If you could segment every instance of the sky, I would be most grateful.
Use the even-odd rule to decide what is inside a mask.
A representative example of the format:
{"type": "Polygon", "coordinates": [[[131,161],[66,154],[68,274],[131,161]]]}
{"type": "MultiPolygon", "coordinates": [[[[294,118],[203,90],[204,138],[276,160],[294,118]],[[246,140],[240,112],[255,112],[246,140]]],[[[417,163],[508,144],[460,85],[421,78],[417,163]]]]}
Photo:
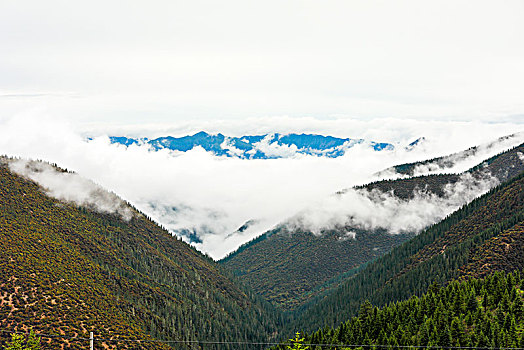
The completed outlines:
{"type": "Polygon", "coordinates": [[[502,121],[521,122],[524,115],[524,40],[524,3],[520,1],[316,1],[300,0],[236,1],[106,1],[24,0],[0,2],[0,113],[5,116],[38,113],[75,120],[86,127],[142,125],[146,123],[167,124],[282,116],[293,118],[409,118],[423,120],[502,121]]]}
{"type": "MultiPolygon", "coordinates": [[[[192,227],[202,230],[212,227],[198,248],[217,259],[269,228],[313,206],[319,209],[312,225],[321,226],[334,214],[347,215],[349,209],[328,199],[337,190],[372,180],[374,173],[395,164],[448,154],[516,132],[524,131],[524,1],[348,1],[325,0],[209,1],[107,1],[24,0],[0,1],[0,154],[46,160],[77,172],[84,179],[57,177],[48,168],[39,176],[25,173],[23,163],[16,170],[42,183],[57,198],[83,203],[100,197],[99,185],[130,202],[168,228],[192,227]],[[310,133],[394,143],[397,149],[383,154],[358,146],[340,158],[295,157],[265,161],[218,158],[199,149],[176,155],[134,147],[127,149],[109,143],[107,135],[149,137],[186,135],[202,131],[233,136],[273,133],[310,133]],[[404,152],[402,147],[423,135],[426,139],[425,145],[414,152],[404,152]],[[229,235],[249,219],[258,222],[243,234],[229,235]]],[[[406,204],[407,215],[426,205],[428,212],[419,212],[422,226],[455,208],[458,202],[442,203],[439,208],[427,206],[428,198],[421,197],[419,202],[406,204]]],[[[349,196],[365,210],[395,216],[396,201],[374,210],[366,198],[349,196]]],[[[512,145],[505,145],[480,154],[485,158],[512,145]]],[[[486,190],[485,184],[476,184],[478,192],[486,190]]],[[[105,199],[103,212],[112,209],[105,199]]],[[[464,170],[475,162],[471,161],[456,171],[464,170]]]]}

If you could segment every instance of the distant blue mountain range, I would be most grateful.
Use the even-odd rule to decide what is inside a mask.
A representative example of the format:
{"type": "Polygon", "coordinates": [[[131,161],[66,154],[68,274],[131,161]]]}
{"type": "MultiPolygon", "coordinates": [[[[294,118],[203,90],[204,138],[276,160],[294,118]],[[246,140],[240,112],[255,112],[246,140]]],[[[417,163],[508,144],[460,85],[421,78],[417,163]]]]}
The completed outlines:
{"type": "Polygon", "coordinates": [[[344,155],[345,151],[357,144],[367,144],[376,151],[389,150],[395,149],[393,145],[389,143],[368,142],[362,139],[339,138],[335,137],[311,134],[271,134],[236,137],[229,137],[219,133],[215,135],[201,131],[193,135],[176,138],[169,136],[152,139],[144,138],[131,138],[114,136],[110,137],[111,142],[127,146],[148,144],[154,150],[166,149],[184,152],[199,147],[218,156],[234,157],[248,159],[271,159],[291,157],[298,154],[314,155],[334,158],[344,155]]]}

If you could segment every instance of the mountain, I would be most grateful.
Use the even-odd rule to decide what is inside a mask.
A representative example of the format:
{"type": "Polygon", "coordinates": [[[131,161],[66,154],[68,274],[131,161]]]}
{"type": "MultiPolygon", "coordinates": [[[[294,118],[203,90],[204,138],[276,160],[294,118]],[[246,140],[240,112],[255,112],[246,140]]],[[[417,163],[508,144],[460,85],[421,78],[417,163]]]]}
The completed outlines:
{"type": "MultiPolygon", "coordinates": [[[[362,186],[359,188],[366,188],[371,191],[375,189],[385,193],[392,192],[398,197],[405,199],[412,198],[417,189],[423,189],[428,192],[436,194],[439,196],[444,196],[445,185],[457,183],[460,179],[460,174],[451,174],[437,174],[390,180],[379,181],[362,186]]],[[[474,177],[481,177],[488,174],[496,178],[499,182],[503,182],[520,174],[524,168],[524,143],[507,151],[498,154],[485,160],[469,169],[462,174],[470,174],[474,177]]],[[[430,164],[429,161],[416,163],[404,164],[394,167],[397,169],[413,169],[415,164],[430,164]]],[[[473,154],[468,151],[479,148],[471,148],[463,152],[435,159],[456,159],[456,155],[473,154]]],[[[457,162],[450,162],[450,167],[457,162]]],[[[343,193],[348,190],[343,190],[338,193],[343,193]]]]}
{"type": "Polygon", "coordinates": [[[453,280],[483,277],[497,271],[509,272],[522,269],[523,263],[522,247],[524,236],[524,172],[502,184],[458,210],[440,222],[428,228],[414,238],[395,248],[385,255],[370,263],[332,292],[327,294],[298,317],[293,325],[292,329],[315,330],[326,325],[333,327],[355,315],[363,301],[370,300],[374,305],[382,306],[395,301],[405,300],[414,295],[421,295],[433,283],[446,284],[453,280]]]}
{"type": "Polygon", "coordinates": [[[407,145],[405,148],[407,151],[411,151],[417,148],[417,146],[419,146],[425,142],[426,142],[426,138],[424,137],[420,137],[418,138],[407,145]]]}
{"type": "MultiPolygon", "coordinates": [[[[218,264],[175,237],[141,213],[114,195],[98,188],[92,202],[81,205],[56,199],[48,195],[51,191],[18,174],[21,168],[39,175],[54,176],[54,181],[64,181],[76,175],[41,162],[23,162],[3,157],[0,161],[0,329],[23,332],[31,328],[39,333],[54,334],[56,338],[43,340],[48,348],[84,348],[86,344],[63,336],[86,338],[92,330],[96,337],[106,339],[96,346],[126,348],[136,348],[133,342],[117,342],[115,338],[130,339],[161,340],[266,341],[277,336],[282,323],[280,314],[242,285],[218,264]],[[126,211],[104,212],[94,206],[102,197],[113,199],[115,206],[126,211]]],[[[162,343],[141,343],[141,348],[163,348],[162,343]]],[[[0,333],[1,341],[5,340],[9,333],[0,333]]]]}
{"type": "MultiPolygon", "coordinates": [[[[524,169],[524,161],[521,155],[524,151],[524,143],[517,147],[486,160],[463,174],[444,174],[380,181],[356,188],[339,191],[335,197],[350,196],[342,205],[357,206],[354,212],[330,228],[326,228],[316,233],[307,228],[289,221],[247,243],[220,261],[225,266],[267,300],[284,310],[299,313],[308,308],[330,291],[336,288],[349,277],[358,273],[368,264],[414,236],[426,226],[433,223],[423,216],[436,210],[443,214],[431,217],[435,222],[499,183],[519,175],[524,169]],[[358,207],[366,205],[368,213],[376,210],[378,214],[366,213],[371,216],[359,221],[359,215],[364,215],[358,207]],[[391,222],[397,222],[408,229],[399,231],[391,222]],[[411,222],[419,220],[424,224],[417,226],[411,222]],[[383,222],[380,226],[377,221],[383,222]]],[[[315,309],[319,316],[324,310],[315,309]]]]}
{"type": "MultiPolygon", "coordinates": [[[[466,150],[448,155],[422,161],[397,165],[380,172],[377,176],[393,173],[412,176],[433,171],[448,171],[459,163],[474,159],[484,152],[500,148],[500,146],[504,146],[510,144],[515,141],[522,140],[524,136],[524,133],[517,133],[501,137],[494,141],[484,144],[472,147],[466,150]]],[[[425,141],[425,138],[419,138],[408,145],[407,149],[411,150],[425,141]]]]}
{"type": "MultiPolygon", "coordinates": [[[[383,347],[391,346],[444,347],[513,348],[524,347],[524,277],[519,271],[511,274],[495,273],[483,279],[471,279],[461,282],[455,281],[443,287],[433,284],[422,297],[414,296],[405,301],[390,304],[380,309],[367,302],[363,303],[359,310],[358,315],[342,323],[336,328],[324,328],[304,336],[303,343],[314,344],[329,344],[339,348],[345,348],[344,344],[356,344],[383,347]]],[[[284,344],[278,349],[286,349],[284,344]]]]}
{"type": "Polygon", "coordinates": [[[298,155],[311,155],[335,158],[344,155],[345,151],[357,144],[365,144],[377,151],[394,149],[393,145],[389,143],[366,142],[362,139],[339,138],[335,137],[311,134],[270,134],[236,137],[229,137],[219,133],[214,135],[202,131],[193,135],[176,138],[171,136],[161,137],[153,139],[143,138],[132,138],[117,136],[110,137],[110,142],[127,146],[136,145],[148,145],[154,150],[168,149],[174,151],[186,152],[196,147],[201,147],[217,156],[234,157],[248,159],[271,159],[291,157],[298,155]]]}
{"type": "Polygon", "coordinates": [[[392,247],[400,244],[414,235],[404,234],[392,235],[382,230],[373,231],[359,230],[352,228],[340,228],[323,231],[321,235],[316,235],[308,231],[290,231],[285,226],[266,233],[242,246],[236,251],[220,261],[236,275],[267,300],[285,310],[291,310],[295,309],[357,271],[359,266],[384,254],[392,247]],[[355,232],[358,239],[348,236],[346,232],[355,232]]]}

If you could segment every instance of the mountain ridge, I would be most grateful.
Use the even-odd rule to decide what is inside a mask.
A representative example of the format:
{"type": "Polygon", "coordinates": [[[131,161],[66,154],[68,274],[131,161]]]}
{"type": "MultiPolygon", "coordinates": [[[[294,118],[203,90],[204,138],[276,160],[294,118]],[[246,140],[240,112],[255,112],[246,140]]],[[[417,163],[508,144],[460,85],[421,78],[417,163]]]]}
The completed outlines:
{"type": "Polygon", "coordinates": [[[450,215],[440,222],[428,228],[420,234],[364,267],[359,273],[348,279],[337,289],[326,295],[297,318],[294,324],[296,328],[311,331],[327,325],[333,327],[354,315],[362,303],[368,298],[374,305],[381,306],[393,302],[407,299],[414,295],[420,295],[434,282],[445,284],[457,278],[473,278],[485,276],[499,270],[510,272],[519,269],[523,264],[521,252],[517,250],[522,244],[523,235],[522,226],[524,219],[524,171],[521,174],[496,187],[450,215]],[[509,259],[502,258],[500,252],[507,252],[507,248],[517,253],[509,259]],[[485,262],[498,262],[486,267],[485,262]],[[322,318],[318,317],[318,311],[323,313],[322,318]],[[508,234],[513,241],[508,243],[508,234]]]}
{"type": "MultiPolygon", "coordinates": [[[[381,256],[391,249],[413,237],[415,232],[393,235],[383,230],[363,230],[351,225],[341,225],[331,229],[326,229],[318,236],[306,230],[289,230],[284,224],[255,238],[241,246],[220,261],[267,299],[287,311],[300,310],[310,301],[341,283],[329,285],[328,281],[334,279],[337,275],[354,269],[381,256]],[[317,261],[314,251],[322,251],[321,260],[317,261]],[[352,234],[352,239],[344,241],[344,236],[352,234]],[[315,265],[317,270],[310,272],[315,265]],[[316,284],[309,280],[315,278],[316,284]],[[274,284],[275,279],[280,284],[274,284]]],[[[402,201],[409,201],[421,190],[430,195],[443,196],[449,185],[461,184],[461,174],[438,174],[392,180],[384,180],[357,187],[360,192],[386,194],[402,201]]],[[[464,173],[475,181],[480,180],[489,173],[502,182],[518,175],[524,168],[524,162],[519,156],[519,152],[524,152],[524,143],[482,162],[464,173]]],[[[340,191],[336,195],[343,195],[345,191],[340,191]]]]}
{"type": "Polygon", "coordinates": [[[346,150],[357,144],[366,144],[376,151],[393,150],[394,146],[389,143],[379,143],[362,139],[341,138],[314,134],[282,134],[278,133],[257,135],[249,135],[238,137],[231,137],[220,134],[211,134],[201,131],[192,135],[178,137],[166,136],[153,139],[143,138],[133,138],[118,136],[110,136],[110,142],[123,145],[127,147],[133,145],[147,145],[156,151],[163,149],[185,152],[197,147],[201,147],[217,156],[235,157],[246,159],[271,159],[284,158],[297,155],[310,155],[334,158],[344,155],[346,150]]]}
{"type": "MultiPolygon", "coordinates": [[[[434,171],[449,172],[458,162],[472,159],[480,153],[480,152],[493,149],[502,144],[513,139],[524,139],[524,133],[521,132],[501,137],[494,141],[471,147],[462,151],[426,160],[402,164],[391,167],[377,173],[377,176],[393,173],[411,176],[419,175],[423,172],[434,171]]],[[[426,139],[422,138],[417,140],[408,146],[415,146],[426,139]]],[[[484,161],[485,162],[489,162],[489,159],[484,161]]]]}
{"type": "MultiPolygon", "coordinates": [[[[194,339],[247,341],[266,340],[277,336],[281,317],[279,313],[241,284],[224,269],[189,245],[179,240],[132,207],[133,215],[127,219],[116,213],[101,213],[88,207],[50,197],[40,185],[11,171],[9,163],[17,160],[2,158],[0,172],[0,328],[24,332],[28,326],[47,334],[69,335],[87,338],[91,330],[100,338],[107,339],[118,335],[128,339],[150,339],[145,348],[163,348],[153,340],[189,341],[194,339]],[[247,323],[251,324],[249,328],[241,327],[247,323]]],[[[53,340],[45,345],[54,348],[82,348],[81,344],[53,340]]],[[[111,348],[134,348],[132,343],[119,342],[115,339],[99,344],[111,348]]],[[[0,336],[5,340],[6,334],[0,336]]]]}
{"type": "MultiPolygon", "coordinates": [[[[306,302],[298,300],[302,309],[288,316],[259,298],[223,267],[176,238],[129,205],[132,216],[96,211],[94,207],[62,201],[47,195],[49,190],[14,171],[13,159],[0,158],[0,328],[25,332],[31,327],[49,334],[87,337],[89,331],[95,331],[100,338],[108,339],[117,334],[126,339],[146,339],[152,342],[140,345],[145,348],[166,348],[155,340],[176,340],[181,342],[194,340],[262,342],[288,335],[297,330],[314,331],[325,325],[335,326],[355,315],[367,298],[378,306],[420,295],[435,281],[446,284],[455,279],[468,279],[488,276],[494,271],[522,270],[524,235],[524,173],[513,161],[523,161],[519,154],[524,144],[483,162],[470,171],[480,173],[490,170],[504,182],[404,243],[385,244],[391,251],[380,251],[337,276],[330,270],[330,278],[312,288],[306,302]]],[[[355,227],[340,227],[345,233],[325,232],[335,243],[354,242],[352,232],[365,244],[366,235],[383,235],[384,239],[401,238],[382,232],[355,232],[355,227]]],[[[294,271],[287,270],[276,284],[289,283],[304,288],[294,271]]],[[[382,182],[359,190],[386,193],[395,191],[390,182],[382,182]]],[[[51,340],[44,345],[51,348],[83,348],[81,343],[51,340]]],[[[127,343],[113,339],[99,344],[107,348],[134,348],[127,343]]],[[[438,193],[438,181],[445,184],[449,179],[440,175],[427,177],[438,180],[430,191],[438,193]]],[[[362,255],[376,252],[371,243],[356,249],[362,255]]],[[[32,161],[19,163],[39,173],[43,169],[32,161]]],[[[282,249],[282,256],[293,262],[297,261],[290,249],[282,249]]],[[[402,185],[415,190],[417,180],[402,179],[402,185]]],[[[410,192],[404,189],[395,195],[409,200],[410,192]]],[[[320,244],[317,256],[328,252],[329,246],[320,244]]],[[[67,173],[66,169],[57,169],[57,173],[67,173]]],[[[276,291],[275,296],[289,298],[276,291]]],[[[335,259],[333,267],[343,262],[335,259]]]]}

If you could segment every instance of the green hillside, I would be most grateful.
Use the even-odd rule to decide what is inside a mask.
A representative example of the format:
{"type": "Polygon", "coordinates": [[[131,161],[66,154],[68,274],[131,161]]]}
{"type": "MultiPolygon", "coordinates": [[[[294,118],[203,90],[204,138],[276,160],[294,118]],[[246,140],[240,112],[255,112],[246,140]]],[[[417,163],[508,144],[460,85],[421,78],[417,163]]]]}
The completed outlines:
{"type": "Polygon", "coordinates": [[[240,259],[222,260],[239,278],[243,279],[266,299],[275,303],[284,309],[289,310],[296,308],[341,282],[343,278],[355,272],[359,265],[383,255],[392,247],[400,244],[412,236],[405,234],[391,235],[383,230],[369,231],[347,228],[347,231],[354,231],[359,239],[341,236],[341,230],[325,231],[318,235],[305,231],[288,232],[285,228],[281,228],[267,239],[245,251],[240,259]],[[270,248],[272,253],[267,253],[270,248]]]}
{"type": "MultiPolygon", "coordinates": [[[[412,239],[412,234],[392,235],[383,230],[367,231],[349,227],[340,227],[317,236],[307,231],[285,232],[280,228],[246,245],[223,261],[230,271],[176,238],[132,207],[122,202],[133,214],[129,220],[117,214],[105,214],[49,197],[39,185],[8,170],[10,159],[0,158],[0,330],[25,332],[30,329],[57,337],[42,339],[46,348],[83,349],[88,343],[67,337],[87,338],[92,330],[97,338],[104,338],[96,345],[106,348],[168,348],[154,340],[188,340],[265,342],[277,341],[297,330],[315,331],[325,326],[336,327],[356,314],[366,299],[378,306],[422,295],[434,281],[444,285],[453,280],[466,280],[488,276],[494,271],[513,271],[523,269],[524,203],[524,176],[519,153],[523,151],[523,145],[489,160],[470,171],[475,175],[489,170],[502,179],[514,177],[412,239]],[[259,294],[286,310],[295,310],[292,320],[239,282],[233,273],[249,283],[259,294]],[[125,339],[146,339],[152,342],[134,344],[125,339]],[[353,239],[347,232],[355,232],[358,239],[353,239]]],[[[378,182],[367,186],[367,190],[393,191],[399,198],[410,199],[410,191],[425,185],[434,193],[453,180],[451,175],[378,182]]],[[[466,331],[479,329],[494,315],[500,318],[500,305],[481,290],[476,296],[483,323],[467,323],[467,315],[431,315],[435,327],[443,320],[454,322],[456,316],[466,331]]],[[[312,335],[311,341],[340,341],[346,343],[350,338],[332,338],[345,332],[325,329],[312,335]]],[[[392,332],[375,339],[370,330],[367,337],[377,343],[382,341],[401,342],[402,334],[392,332]]],[[[409,322],[409,337],[412,341],[422,331],[409,322]]],[[[389,325],[388,317],[395,313],[395,305],[379,321],[389,325]]],[[[221,348],[248,348],[248,346],[222,344],[221,348]]],[[[515,319],[519,338],[522,332],[521,319],[515,319]]],[[[8,340],[10,332],[0,333],[1,343],[8,340]]],[[[477,344],[481,338],[470,338],[465,344],[477,344]]],[[[450,310],[447,301],[443,300],[441,310],[450,310]]],[[[183,348],[200,348],[196,345],[177,344],[183,348]]],[[[464,293],[469,297],[472,293],[468,286],[464,293]]],[[[514,284],[520,294],[520,281],[514,284]]],[[[510,307],[518,300],[512,297],[510,307]]],[[[497,344],[506,341],[503,335],[497,344]]]]}
{"type": "MultiPolygon", "coordinates": [[[[87,208],[61,202],[46,195],[37,184],[11,172],[6,164],[10,161],[2,157],[0,167],[0,330],[25,331],[30,328],[40,333],[86,338],[92,330],[98,338],[112,339],[116,336],[135,339],[265,341],[276,338],[282,322],[279,313],[239,284],[216,263],[181,241],[132,208],[133,216],[128,222],[116,214],[102,214],[87,208]]],[[[87,343],[58,338],[44,339],[46,348],[84,349],[87,343]]],[[[113,348],[134,348],[132,343],[105,341],[103,346],[113,348]]],[[[150,343],[140,347],[158,348],[160,344],[150,343]]],[[[0,333],[1,340],[5,341],[10,334],[0,333]]]]}
{"type": "Polygon", "coordinates": [[[375,305],[381,306],[393,301],[408,299],[413,295],[421,295],[434,281],[444,284],[456,278],[481,277],[498,270],[507,271],[522,269],[522,227],[524,223],[524,172],[517,177],[503,184],[455,212],[439,223],[427,229],[416,237],[369,264],[353,277],[348,279],[342,286],[328,295],[301,315],[294,325],[295,329],[313,330],[325,326],[332,327],[353,316],[357,311],[364,300],[368,299],[375,305]]]}
{"type": "MultiPolygon", "coordinates": [[[[345,226],[323,231],[320,236],[304,230],[288,231],[285,224],[264,234],[245,244],[220,262],[267,300],[287,311],[301,312],[338,285],[346,278],[352,275],[368,263],[379,257],[414,236],[415,232],[393,235],[383,230],[365,230],[355,227],[345,226]],[[348,239],[348,233],[356,233],[356,239],[348,239]]],[[[375,182],[358,188],[362,190],[390,193],[400,200],[408,200],[414,197],[417,192],[421,191],[443,197],[448,185],[456,183],[461,177],[456,174],[441,174],[375,182]]],[[[524,144],[491,158],[466,172],[479,180],[491,174],[502,182],[514,177],[524,170],[524,163],[519,154],[524,152],[524,144]]]]}
{"type": "MultiPolygon", "coordinates": [[[[524,278],[519,271],[511,274],[495,273],[484,279],[472,279],[461,283],[454,281],[443,288],[433,284],[422,297],[414,296],[405,301],[390,304],[380,309],[367,302],[363,303],[356,317],[342,323],[336,328],[324,328],[306,336],[303,343],[316,344],[333,344],[333,347],[310,346],[312,350],[331,348],[344,349],[344,344],[349,345],[356,344],[370,347],[380,345],[385,347],[392,346],[446,347],[513,348],[524,347],[524,278]]],[[[286,346],[280,346],[281,350],[286,346]]]]}

